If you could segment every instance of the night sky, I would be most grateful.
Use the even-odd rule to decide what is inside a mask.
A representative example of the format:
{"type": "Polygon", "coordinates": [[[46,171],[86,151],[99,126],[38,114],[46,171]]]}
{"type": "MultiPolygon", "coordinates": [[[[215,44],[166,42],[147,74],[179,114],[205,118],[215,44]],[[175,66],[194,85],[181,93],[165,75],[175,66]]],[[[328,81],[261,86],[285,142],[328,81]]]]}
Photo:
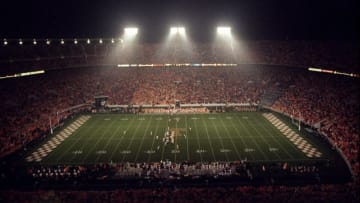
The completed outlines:
{"type": "Polygon", "coordinates": [[[357,14],[359,10],[359,3],[355,0],[284,0],[280,1],[264,0],[224,0],[212,1],[196,0],[190,1],[180,0],[176,1],[162,0],[104,0],[100,1],[80,0],[39,0],[35,1],[17,0],[1,1],[0,21],[1,25],[0,38],[36,38],[109,37],[116,37],[121,35],[123,27],[130,25],[134,25],[140,28],[141,38],[145,41],[160,41],[168,34],[170,25],[184,25],[192,39],[200,41],[210,39],[218,24],[230,25],[235,33],[243,39],[302,39],[309,40],[316,39],[357,40],[359,36],[357,14]]]}

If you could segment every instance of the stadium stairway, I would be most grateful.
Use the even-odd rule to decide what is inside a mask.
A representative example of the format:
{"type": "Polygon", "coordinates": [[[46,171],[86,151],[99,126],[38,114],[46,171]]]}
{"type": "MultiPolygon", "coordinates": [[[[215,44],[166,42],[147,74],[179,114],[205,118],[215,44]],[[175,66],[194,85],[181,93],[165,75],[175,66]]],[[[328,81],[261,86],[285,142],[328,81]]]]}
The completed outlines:
{"type": "Polygon", "coordinates": [[[286,89],[286,88],[279,86],[274,86],[276,87],[271,87],[267,89],[265,89],[263,94],[261,95],[260,100],[260,104],[263,106],[272,106],[273,103],[279,98],[283,95],[286,89]]]}

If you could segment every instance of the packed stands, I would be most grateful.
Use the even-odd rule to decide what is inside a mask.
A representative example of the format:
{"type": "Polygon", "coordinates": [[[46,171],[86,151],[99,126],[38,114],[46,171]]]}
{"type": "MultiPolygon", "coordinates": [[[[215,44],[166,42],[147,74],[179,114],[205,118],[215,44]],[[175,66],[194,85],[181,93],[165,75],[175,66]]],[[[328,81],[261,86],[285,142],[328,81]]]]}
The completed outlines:
{"type": "MultiPolygon", "coordinates": [[[[9,45],[0,47],[0,65],[4,67],[0,72],[6,74],[42,68],[49,71],[42,75],[0,81],[0,157],[19,151],[26,151],[26,146],[33,141],[46,137],[50,131],[50,123],[59,124],[75,112],[68,111],[56,113],[73,106],[92,102],[95,95],[108,95],[110,104],[169,104],[179,100],[184,103],[235,103],[247,102],[259,104],[266,90],[282,90],[271,105],[272,109],[291,115],[316,128],[327,136],[344,154],[350,163],[355,175],[355,183],[343,185],[278,186],[254,186],[223,188],[184,188],[132,189],[98,192],[46,191],[35,191],[21,196],[15,191],[0,195],[6,201],[27,201],[28,194],[39,200],[45,199],[57,202],[96,199],[93,201],[116,201],[125,198],[136,202],[139,195],[145,197],[144,201],[166,201],[183,202],[195,200],[204,201],[262,201],[270,198],[302,202],[311,196],[313,201],[343,201],[350,202],[359,197],[357,191],[359,180],[359,88],[356,84],[358,79],[309,72],[301,66],[315,66],[337,68],[358,72],[357,49],[349,43],[286,41],[273,42],[265,41],[246,42],[246,55],[222,59],[220,54],[216,52],[206,44],[200,44],[192,48],[192,55],[182,55],[180,51],[171,52],[167,55],[160,57],[158,53],[159,45],[140,45],[134,48],[136,55],[123,55],[116,57],[113,44],[95,45],[77,45],[73,44],[55,45],[9,45]],[[188,67],[150,68],[117,68],[116,63],[161,63],[179,61],[201,63],[222,62],[256,64],[224,68],[193,68],[188,67]]],[[[82,174],[76,171],[75,175],[82,174]]]]}

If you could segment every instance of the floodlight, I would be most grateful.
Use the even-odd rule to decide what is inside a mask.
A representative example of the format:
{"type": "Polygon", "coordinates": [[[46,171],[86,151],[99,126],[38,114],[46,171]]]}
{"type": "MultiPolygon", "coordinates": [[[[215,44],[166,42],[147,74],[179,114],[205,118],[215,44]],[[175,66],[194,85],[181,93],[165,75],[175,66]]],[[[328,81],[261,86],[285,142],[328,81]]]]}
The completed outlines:
{"type": "Polygon", "coordinates": [[[3,44],[6,45],[8,44],[7,40],[5,39],[4,38],[3,44]]]}
{"type": "Polygon", "coordinates": [[[181,34],[185,34],[185,28],[183,27],[171,27],[170,30],[170,34],[177,34],[177,33],[181,34]]]}
{"type": "Polygon", "coordinates": [[[36,39],[33,39],[33,44],[36,45],[37,43],[36,39]]]}
{"type": "Polygon", "coordinates": [[[181,34],[185,34],[185,28],[183,27],[178,27],[178,33],[181,34]]]}
{"type": "Polygon", "coordinates": [[[21,44],[22,46],[23,42],[20,38],[19,43],[20,46],[21,44]]]}
{"type": "Polygon", "coordinates": [[[99,43],[102,44],[103,42],[103,40],[101,39],[99,39],[99,43]]]}
{"type": "Polygon", "coordinates": [[[112,37],[111,42],[112,43],[116,42],[115,41],[112,37]]]}
{"type": "Polygon", "coordinates": [[[47,39],[46,42],[47,45],[50,45],[50,40],[47,39]]]}
{"type": "Polygon", "coordinates": [[[178,30],[177,27],[171,27],[170,30],[170,34],[176,34],[178,30]]]}
{"type": "Polygon", "coordinates": [[[65,43],[64,40],[65,39],[61,39],[60,43],[63,45],[65,43]]]}
{"type": "Polygon", "coordinates": [[[217,27],[217,33],[220,34],[231,34],[231,27],[217,27]]]}
{"type": "Polygon", "coordinates": [[[90,44],[91,43],[90,39],[87,39],[87,44],[90,44]]]}
{"type": "Polygon", "coordinates": [[[78,44],[78,43],[77,39],[74,39],[74,44],[78,44]]]}
{"type": "Polygon", "coordinates": [[[125,35],[128,35],[133,36],[137,34],[138,32],[138,28],[134,27],[129,27],[124,29],[125,35]]]}

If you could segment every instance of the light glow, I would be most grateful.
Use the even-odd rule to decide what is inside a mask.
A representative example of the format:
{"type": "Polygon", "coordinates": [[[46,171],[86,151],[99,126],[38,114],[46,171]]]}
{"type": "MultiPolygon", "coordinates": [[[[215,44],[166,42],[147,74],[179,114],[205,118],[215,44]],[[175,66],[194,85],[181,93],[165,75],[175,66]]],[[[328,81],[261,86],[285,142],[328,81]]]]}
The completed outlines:
{"type": "Polygon", "coordinates": [[[178,67],[222,67],[224,68],[234,66],[238,66],[238,64],[233,64],[209,63],[195,64],[187,63],[182,63],[176,64],[178,63],[172,64],[166,63],[164,64],[117,64],[117,67],[175,67],[173,68],[178,67]]]}
{"type": "Polygon", "coordinates": [[[130,64],[118,64],[117,67],[130,67],[130,64]]]}
{"type": "Polygon", "coordinates": [[[360,75],[355,73],[340,72],[340,71],[326,69],[311,67],[309,67],[308,70],[310,71],[323,73],[334,74],[346,76],[351,77],[355,77],[360,78],[360,75]]]}
{"type": "Polygon", "coordinates": [[[230,35],[231,33],[231,27],[217,27],[217,33],[223,35],[230,35]]]}
{"type": "Polygon", "coordinates": [[[27,76],[40,74],[44,74],[45,72],[45,70],[39,70],[35,71],[27,72],[17,73],[12,75],[0,76],[0,79],[6,79],[11,78],[22,77],[27,76]]]}
{"type": "Polygon", "coordinates": [[[311,71],[320,72],[323,71],[319,68],[309,67],[308,70],[311,71]]]}
{"type": "Polygon", "coordinates": [[[124,31],[125,35],[128,35],[133,36],[137,35],[138,31],[138,28],[134,27],[127,27],[129,28],[125,28],[124,31]]]}
{"type": "Polygon", "coordinates": [[[178,27],[171,27],[170,30],[170,34],[176,34],[178,29],[176,28],[178,27]]]}
{"type": "Polygon", "coordinates": [[[171,27],[170,30],[170,34],[179,34],[184,35],[185,33],[186,32],[184,27],[171,27]]]}
{"type": "Polygon", "coordinates": [[[178,27],[178,33],[181,34],[185,34],[185,28],[183,27],[178,27]]]}

